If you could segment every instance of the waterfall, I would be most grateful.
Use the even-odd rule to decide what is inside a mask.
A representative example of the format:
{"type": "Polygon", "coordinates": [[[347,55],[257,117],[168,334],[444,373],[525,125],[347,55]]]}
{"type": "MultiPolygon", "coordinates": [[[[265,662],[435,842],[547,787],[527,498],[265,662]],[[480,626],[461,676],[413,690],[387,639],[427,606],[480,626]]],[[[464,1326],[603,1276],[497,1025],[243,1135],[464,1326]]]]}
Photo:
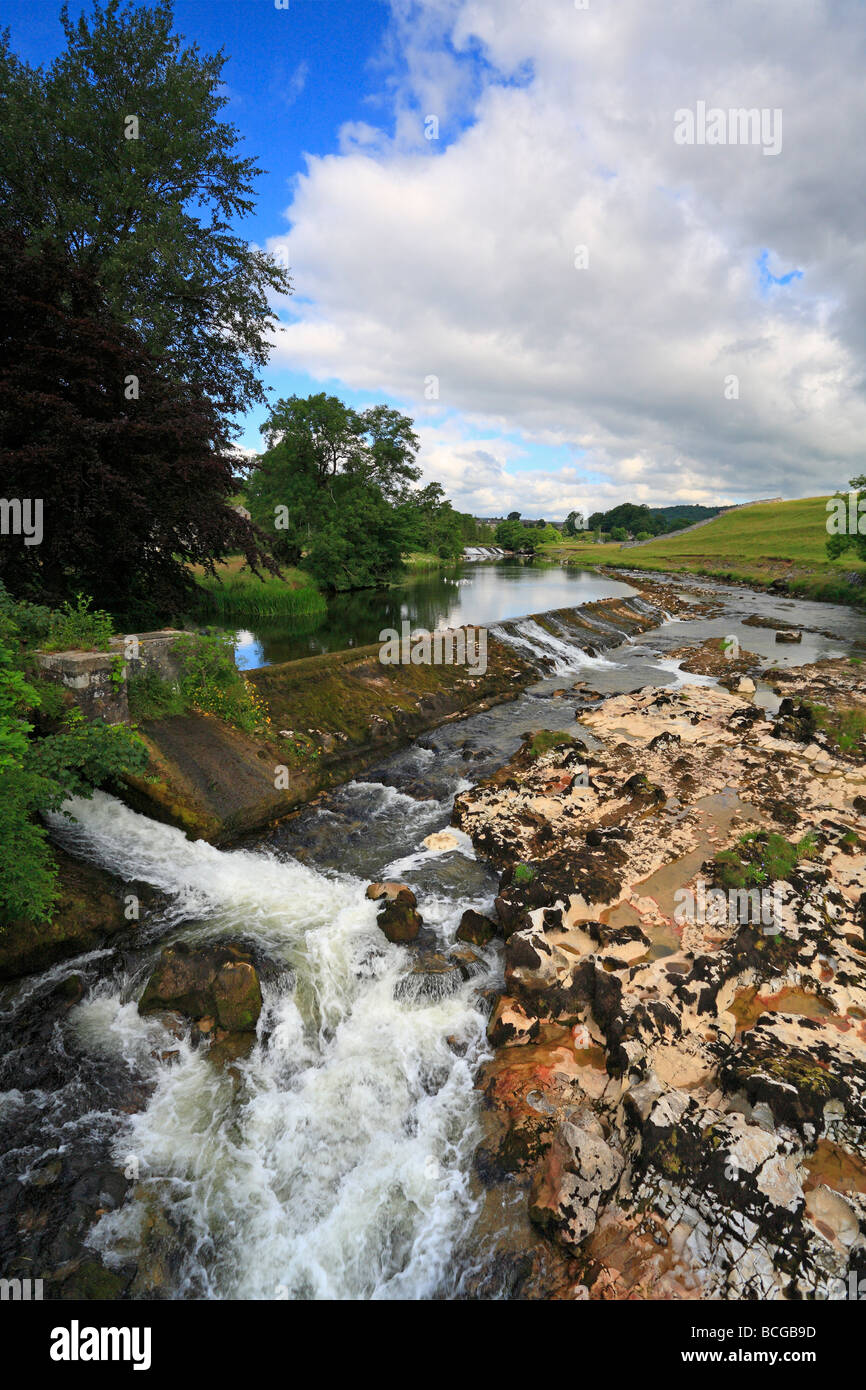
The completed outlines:
{"type": "Polygon", "coordinates": [[[552,670],[559,675],[570,674],[584,667],[610,667],[615,664],[604,658],[590,655],[574,643],[558,637],[544,629],[531,618],[493,628],[494,635],[504,642],[530,653],[536,660],[541,659],[552,664],[552,670]]]}
{"type": "MultiPolygon", "coordinates": [[[[119,1115],[114,1157],[121,1168],[133,1160],[141,1179],[128,1201],[100,1218],[89,1239],[110,1266],[135,1257],[154,1203],[176,1230],[181,1267],[170,1291],[176,1297],[249,1298],[428,1298],[451,1290],[453,1248],[474,1217],[468,1181],[478,1134],[475,1071],[487,1052],[484,1015],[475,990],[491,980],[491,968],[442,997],[402,987],[412,954],[384,940],[361,880],[345,874],[326,875],[291,859],[249,850],[223,851],[134,812],[104,793],[68,803],[76,824],[54,818],[60,837],[128,879],[144,880],[171,896],[170,920],[188,942],[228,935],[250,939],[275,965],[263,974],[264,1007],[252,1055],[237,1065],[237,1077],[217,1070],[186,1038],[178,1042],[156,1018],[140,1018],[136,1004],[145,976],[110,975],[73,1011],[75,1032],[84,1051],[111,1055],[154,1083],[145,1107],[131,1116],[119,1115]]],[[[421,908],[441,947],[451,944],[464,902],[425,896],[421,908]]]]}

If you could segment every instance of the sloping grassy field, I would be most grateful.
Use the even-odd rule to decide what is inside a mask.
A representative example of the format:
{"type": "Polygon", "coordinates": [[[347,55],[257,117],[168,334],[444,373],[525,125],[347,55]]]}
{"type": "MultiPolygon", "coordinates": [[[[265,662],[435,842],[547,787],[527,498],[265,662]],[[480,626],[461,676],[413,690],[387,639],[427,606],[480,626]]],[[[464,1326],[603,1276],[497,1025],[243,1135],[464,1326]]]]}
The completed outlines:
{"type": "Polygon", "coordinates": [[[600,564],[658,571],[695,573],[764,587],[776,581],[783,581],[792,594],[838,602],[866,604],[866,565],[850,551],[833,562],[826,555],[826,496],[749,506],[721,515],[695,530],[658,539],[644,545],[626,548],[613,544],[601,546],[580,541],[542,547],[546,557],[566,559],[573,563],[600,564]]]}

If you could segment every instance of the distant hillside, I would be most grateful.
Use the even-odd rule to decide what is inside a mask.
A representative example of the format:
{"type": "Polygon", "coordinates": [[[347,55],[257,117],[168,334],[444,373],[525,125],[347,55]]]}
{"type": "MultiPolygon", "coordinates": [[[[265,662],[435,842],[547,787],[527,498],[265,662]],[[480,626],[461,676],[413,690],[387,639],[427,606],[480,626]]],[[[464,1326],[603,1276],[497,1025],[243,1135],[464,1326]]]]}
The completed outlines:
{"type": "Polygon", "coordinates": [[[691,524],[696,521],[707,519],[716,515],[723,509],[719,506],[713,507],[696,504],[676,504],[662,507],[650,507],[649,511],[654,514],[662,516],[669,521],[686,521],[691,524]]]}
{"type": "Polygon", "coordinates": [[[861,605],[866,601],[866,565],[849,554],[830,562],[826,553],[826,497],[756,504],[723,513],[694,531],[657,538],[643,546],[620,549],[616,563],[655,570],[688,571],[738,579],[759,586],[781,581],[791,593],[861,605]]]}
{"type": "Polygon", "coordinates": [[[826,554],[827,497],[758,503],[717,514],[696,530],[654,537],[650,542],[636,546],[600,545],[585,537],[542,548],[544,553],[569,563],[698,574],[743,582],[761,588],[772,584],[799,596],[866,606],[866,564],[849,552],[832,562],[826,554]]]}

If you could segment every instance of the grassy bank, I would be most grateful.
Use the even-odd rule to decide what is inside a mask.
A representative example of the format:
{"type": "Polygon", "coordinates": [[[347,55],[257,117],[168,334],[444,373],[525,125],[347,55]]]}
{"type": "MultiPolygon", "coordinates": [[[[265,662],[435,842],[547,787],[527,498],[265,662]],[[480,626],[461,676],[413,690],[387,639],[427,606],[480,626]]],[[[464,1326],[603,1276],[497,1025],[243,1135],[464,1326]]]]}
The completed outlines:
{"type": "Polygon", "coordinates": [[[312,577],[300,570],[285,566],[279,577],[268,575],[261,580],[246,567],[241,557],[235,557],[219,568],[217,578],[198,572],[196,576],[202,612],[225,621],[240,621],[272,617],[304,618],[325,616],[327,609],[326,601],[312,577]]]}
{"type": "Polygon", "coordinates": [[[751,506],[724,514],[693,531],[661,537],[645,545],[626,548],[615,544],[599,545],[580,540],[542,547],[543,556],[580,564],[617,566],[673,573],[690,573],[726,580],[739,581],[758,588],[782,581],[793,596],[866,606],[866,565],[849,553],[832,562],[826,555],[826,496],[751,506]]]}
{"type": "Polygon", "coordinates": [[[411,552],[403,556],[403,562],[407,570],[411,572],[420,572],[437,569],[446,565],[453,565],[456,561],[443,559],[433,552],[411,552]]]}

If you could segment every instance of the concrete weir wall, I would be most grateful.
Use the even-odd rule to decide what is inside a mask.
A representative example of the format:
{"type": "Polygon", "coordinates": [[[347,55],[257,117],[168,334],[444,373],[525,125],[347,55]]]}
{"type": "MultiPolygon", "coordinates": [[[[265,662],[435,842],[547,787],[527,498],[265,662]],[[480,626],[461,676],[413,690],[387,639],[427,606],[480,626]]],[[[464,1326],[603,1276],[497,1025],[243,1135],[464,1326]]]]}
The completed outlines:
{"type": "MultiPolygon", "coordinates": [[[[189,836],[224,844],[249,831],[280,820],[324,790],[354,776],[362,768],[426,730],[511,699],[546,671],[492,631],[487,637],[485,669],[469,664],[439,664],[435,661],[384,663],[378,645],[330,653],[245,672],[269,712],[266,722],[257,734],[244,733],[212,715],[195,712],[142,722],[139,731],[151,755],[147,777],[126,777],[122,795],[134,809],[182,828],[189,836]]],[[[44,672],[70,690],[86,715],[116,723],[128,718],[127,680],[134,661],[170,680],[178,675],[173,647],[180,633],[169,629],[115,640],[109,653],[47,652],[40,659],[44,672]]],[[[659,612],[636,596],[633,600],[613,598],[535,618],[540,622],[561,620],[571,630],[576,646],[602,646],[655,625],[659,612]]]]}
{"type": "Polygon", "coordinates": [[[113,638],[108,651],[84,651],[38,652],[38,661],[45,677],[62,685],[69,691],[87,718],[100,718],[111,725],[129,720],[128,681],[133,667],[137,664],[139,670],[155,670],[163,679],[174,680],[178,674],[178,662],[173,652],[174,642],[183,634],[174,628],[113,638]]]}
{"type": "MultiPolygon", "coordinates": [[[[129,779],[125,795],[134,808],[183,828],[192,837],[226,844],[248,831],[282,819],[326,789],[344,781],[425,730],[512,699],[545,672],[490,631],[487,641],[487,669],[482,673],[464,665],[383,664],[376,645],[312,657],[246,672],[270,712],[267,730],[252,737],[213,717],[192,713],[144,723],[141,732],[152,754],[149,779],[129,779]]],[[[637,598],[604,600],[557,614],[573,626],[576,645],[615,643],[617,637],[646,630],[658,621],[659,611],[637,598]],[[607,626],[600,632],[598,618],[607,626]]]]}
{"type": "Polygon", "coordinates": [[[134,808],[181,827],[192,837],[224,844],[251,830],[280,820],[327,788],[353,777],[362,767],[420,733],[450,719],[513,698],[537,673],[514,649],[489,638],[485,673],[464,666],[382,664],[377,645],[317,656],[245,672],[269,710],[269,726],[258,735],[248,735],[211,716],[192,713],[142,723],[141,732],[152,756],[149,778],[128,778],[125,797],[134,808]]]}

